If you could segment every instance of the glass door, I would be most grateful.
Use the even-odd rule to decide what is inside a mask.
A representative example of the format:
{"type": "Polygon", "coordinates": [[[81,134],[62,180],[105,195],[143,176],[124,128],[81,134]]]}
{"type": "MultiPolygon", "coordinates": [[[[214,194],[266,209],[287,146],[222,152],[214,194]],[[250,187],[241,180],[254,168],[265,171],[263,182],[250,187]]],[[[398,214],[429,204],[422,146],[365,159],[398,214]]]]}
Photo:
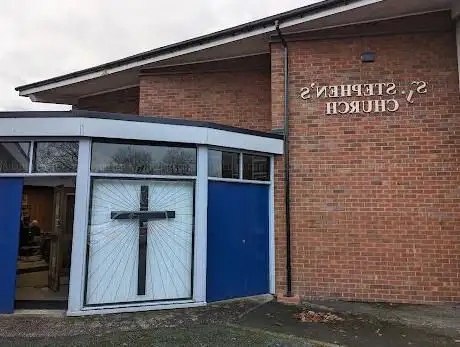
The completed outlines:
{"type": "Polygon", "coordinates": [[[53,225],[50,244],[50,258],[49,263],[48,284],[50,289],[56,292],[59,291],[60,283],[60,275],[61,253],[61,236],[66,224],[66,192],[64,186],[59,186],[54,188],[53,225]]]}

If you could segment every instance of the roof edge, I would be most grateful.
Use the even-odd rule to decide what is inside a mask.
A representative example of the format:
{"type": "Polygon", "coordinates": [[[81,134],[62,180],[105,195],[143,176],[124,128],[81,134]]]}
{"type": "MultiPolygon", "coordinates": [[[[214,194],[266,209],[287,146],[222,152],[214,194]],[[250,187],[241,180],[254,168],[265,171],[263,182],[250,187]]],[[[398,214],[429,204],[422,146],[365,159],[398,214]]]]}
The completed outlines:
{"type": "Polygon", "coordinates": [[[0,120],[3,118],[83,118],[104,119],[148,123],[153,123],[171,125],[175,125],[188,126],[220,130],[249,135],[283,140],[284,136],[276,133],[267,132],[236,127],[205,121],[186,120],[173,118],[166,118],[146,115],[145,116],[115,113],[78,110],[72,110],[70,111],[22,111],[0,112],[0,120]]]}
{"type": "Polygon", "coordinates": [[[250,32],[259,29],[264,29],[268,26],[274,26],[274,22],[277,20],[282,23],[295,18],[301,18],[306,15],[324,11],[362,1],[363,0],[325,0],[320,2],[274,15],[219,31],[158,48],[99,65],[40,81],[19,86],[14,89],[20,93],[25,90],[44,86],[48,84],[60,82],[73,78],[80,77],[86,74],[99,72],[108,69],[154,57],[161,54],[182,50],[191,47],[200,45],[239,34],[250,32]]]}

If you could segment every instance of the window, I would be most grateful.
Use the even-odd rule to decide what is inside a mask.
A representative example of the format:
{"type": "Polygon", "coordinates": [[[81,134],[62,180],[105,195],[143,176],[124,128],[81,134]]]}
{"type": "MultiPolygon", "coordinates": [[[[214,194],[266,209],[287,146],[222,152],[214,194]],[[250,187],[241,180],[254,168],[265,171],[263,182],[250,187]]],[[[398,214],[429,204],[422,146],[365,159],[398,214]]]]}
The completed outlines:
{"type": "Polygon", "coordinates": [[[0,142],[0,173],[27,173],[29,169],[29,164],[30,142],[0,142]]]}
{"type": "Polygon", "coordinates": [[[229,178],[238,179],[240,170],[239,169],[239,153],[226,152],[214,150],[210,150],[208,156],[208,175],[211,177],[225,178],[229,178]]]}
{"type": "Polygon", "coordinates": [[[249,180],[268,181],[270,180],[270,158],[265,156],[251,155],[247,154],[243,154],[243,179],[249,180]]]}
{"type": "Polygon", "coordinates": [[[192,176],[196,175],[196,148],[176,147],[130,144],[125,144],[105,142],[93,142],[92,149],[91,171],[94,173],[111,173],[132,174],[192,176]]]}
{"type": "Polygon", "coordinates": [[[33,171],[39,173],[74,173],[77,171],[78,159],[78,142],[35,142],[35,150],[33,171]]]}

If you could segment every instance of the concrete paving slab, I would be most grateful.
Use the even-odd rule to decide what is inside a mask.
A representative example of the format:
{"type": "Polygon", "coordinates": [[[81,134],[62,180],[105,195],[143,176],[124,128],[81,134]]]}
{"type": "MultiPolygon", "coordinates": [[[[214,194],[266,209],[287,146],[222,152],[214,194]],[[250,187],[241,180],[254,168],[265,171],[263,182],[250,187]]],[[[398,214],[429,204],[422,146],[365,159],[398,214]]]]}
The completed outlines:
{"type": "Polygon", "coordinates": [[[402,347],[413,346],[422,347],[451,346],[456,347],[460,346],[453,337],[437,334],[395,323],[380,320],[365,315],[342,313],[337,314],[345,320],[328,323],[317,322],[313,323],[301,322],[293,316],[303,309],[299,306],[287,305],[275,302],[271,302],[258,308],[244,316],[237,324],[242,326],[256,328],[267,331],[282,333],[312,340],[321,341],[340,345],[358,347],[402,347]]]}
{"type": "Polygon", "coordinates": [[[335,300],[304,300],[303,305],[312,309],[316,309],[371,316],[381,321],[394,322],[438,334],[450,336],[454,338],[460,338],[460,305],[452,303],[448,304],[432,305],[417,305],[401,304],[375,303],[355,302],[335,300]]]}

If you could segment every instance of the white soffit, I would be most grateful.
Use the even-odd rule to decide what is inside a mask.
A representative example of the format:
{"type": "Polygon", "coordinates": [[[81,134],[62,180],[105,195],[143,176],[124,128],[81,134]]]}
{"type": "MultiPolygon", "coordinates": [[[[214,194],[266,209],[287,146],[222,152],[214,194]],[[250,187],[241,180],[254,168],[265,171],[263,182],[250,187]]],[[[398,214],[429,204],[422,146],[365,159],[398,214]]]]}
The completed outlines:
{"type": "MultiPolygon", "coordinates": [[[[139,69],[153,66],[157,66],[160,62],[164,63],[175,58],[190,56],[182,61],[183,64],[196,62],[195,54],[209,60],[230,58],[236,56],[241,56],[247,54],[257,54],[268,53],[269,48],[268,43],[271,34],[275,33],[275,22],[273,24],[257,29],[247,31],[243,33],[228,36],[220,39],[212,40],[206,43],[194,45],[184,49],[163,53],[149,58],[120,65],[112,68],[104,69],[103,68],[66,79],[60,81],[52,82],[35,87],[25,88],[20,91],[20,96],[27,96],[31,97],[35,94],[35,100],[43,102],[55,102],[51,99],[58,97],[61,101],[67,97],[71,100],[76,98],[70,98],[71,92],[58,89],[91,80],[97,79],[101,82],[106,78],[111,75],[130,71],[137,76],[139,69]],[[216,49],[225,52],[225,55],[217,54],[216,49]],[[53,90],[52,93],[44,93],[44,92],[53,90]],[[246,39],[252,41],[245,44],[246,39]],[[202,51],[206,51],[204,55],[202,51]]],[[[314,21],[321,18],[340,14],[355,9],[381,2],[386,0],[363,0],[347,3],[345,0],[343,5],[284,21],[280,25],[281,28],[286,28],[306,22],[314,21]]],[[[112,88],[119,87],[112,84],[112,88]]]]}
{"type": "MultiPolygon", "coordinates": [[[[205,43],[193,45],[183,49],[161,52],[154,56],[104,69],[95,68],[86,73],[82,71],[79,75],[58,81],[46,83],[28,88],[20,90],[20,96],[28,96],[37,101],[59,103],[73,103],[81,97],[85,95],[95,94],[129,85],[137,85],[139,70],[146,68],[180,65],[227,59],[238,57],[263,54],[269,54],[269,43],[271,35],[276,34],[274,21],[271,25],[237,34],[218,39],[210,40],[205,43]]],[[[345,1],[343,5],[283,21],[280,26],[284,33],[307,31],[394,18],[449,9],[453,6],[452,0],[432,0],[428,1],[414,0],[362,0],[349,3],[345,1]]]]}

